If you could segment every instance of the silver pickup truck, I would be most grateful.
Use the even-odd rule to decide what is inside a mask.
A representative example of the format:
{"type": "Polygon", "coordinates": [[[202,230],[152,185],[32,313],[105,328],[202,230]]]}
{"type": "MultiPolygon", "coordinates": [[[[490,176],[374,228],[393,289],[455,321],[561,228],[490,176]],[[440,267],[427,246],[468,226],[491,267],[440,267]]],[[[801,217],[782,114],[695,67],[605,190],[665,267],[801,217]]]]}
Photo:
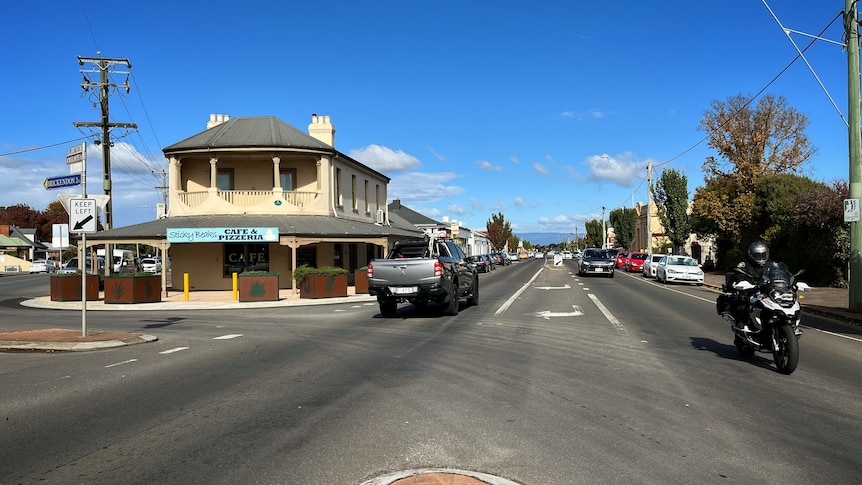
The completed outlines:
{"type": "Polygon", "coordinates": [[[370,294],[376,296],[382,316],[391,316],[395,314],[398,302],[408,302],[421,309],[426,303],[442,303],[444,315],[458,315],[460,298],[467,298],[470,305],[478,305],[479,281],[477,271],[467,260],[466,256],[459,246],[450,240],[438,239],[399,241],[390,251],[386,259],[375,259],[368,264],[368,281],[370,294]]]}

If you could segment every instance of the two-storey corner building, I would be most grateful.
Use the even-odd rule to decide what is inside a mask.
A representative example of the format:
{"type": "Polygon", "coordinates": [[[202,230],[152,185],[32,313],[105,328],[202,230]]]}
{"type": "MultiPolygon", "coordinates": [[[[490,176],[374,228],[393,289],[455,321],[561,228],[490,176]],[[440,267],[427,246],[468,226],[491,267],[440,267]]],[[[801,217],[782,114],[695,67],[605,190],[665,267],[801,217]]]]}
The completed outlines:
{"type": "Polygon", "coordinates": [[[386,202],[388,177],[334,149],[335,129],[328,116],[313,115],[307,134],[272,116],[230,118],[225,115],[211,115],[206,130],[166,147],[163,151],[169,162],[169,209],[165,218],[154,221],[97,233],[87,238],[88,245],[108,243],[144,243],[162,247],[169,256],[173,287],[181,288],[184,273],[189,275],[189,286],[195,290],[223,290],[232,288],[232,274],[252,270],[278,271],[282,288],[296,288],[292,275],[293,269],[304,264],[311,266],[337,266],[352,270],[383,254],[392,241],[418,235],[418,232],[389,225],[386,202]]]}

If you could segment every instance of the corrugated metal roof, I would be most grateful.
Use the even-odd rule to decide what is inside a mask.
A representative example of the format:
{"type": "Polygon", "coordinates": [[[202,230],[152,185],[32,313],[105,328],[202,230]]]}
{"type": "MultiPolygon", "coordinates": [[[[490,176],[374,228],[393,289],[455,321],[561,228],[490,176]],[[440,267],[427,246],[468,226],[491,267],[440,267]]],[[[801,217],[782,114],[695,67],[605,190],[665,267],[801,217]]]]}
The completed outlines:
{"type": "Polygon", "coordinates": [[[169,146],[163,149],[165,154],[190,150],[211,149],[246,148],[268,148],[305,149],[329,152],[333,152],[335,148],[322,142],[273,116],[262,116],[258,117],[240,117],[234,118],[169,146]]]}
{"type": "Polygon", "coordinates": [[[278,227],[280,235],[288,235],[302,237],[340,237],[345,238],[368,237],[415,237],[420,234],[418,231],[374,224],[327,216],[289,215],[201,215],[164,218],[139,224],[88,234],[88,240],[106,240],[139,238],[143,239],[164,238],[169,228],[250,227],[278,227]]]}

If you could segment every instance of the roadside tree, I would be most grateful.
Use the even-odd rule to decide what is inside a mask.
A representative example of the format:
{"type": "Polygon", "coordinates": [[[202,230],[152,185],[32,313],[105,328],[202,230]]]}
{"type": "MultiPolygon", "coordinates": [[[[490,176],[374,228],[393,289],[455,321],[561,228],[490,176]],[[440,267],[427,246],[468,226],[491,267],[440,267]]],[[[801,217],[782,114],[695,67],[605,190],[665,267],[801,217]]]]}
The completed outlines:
{"type": "Polygon", "coordinates": [[[691,232],[691,225],[688,210],[689,193],[687,187],[688,181],[685,175],[674,169],[665,169],[656,181],[653,191],[656,208],[659,218],[673,246],[674,253],[680,254],[691,232]]]}

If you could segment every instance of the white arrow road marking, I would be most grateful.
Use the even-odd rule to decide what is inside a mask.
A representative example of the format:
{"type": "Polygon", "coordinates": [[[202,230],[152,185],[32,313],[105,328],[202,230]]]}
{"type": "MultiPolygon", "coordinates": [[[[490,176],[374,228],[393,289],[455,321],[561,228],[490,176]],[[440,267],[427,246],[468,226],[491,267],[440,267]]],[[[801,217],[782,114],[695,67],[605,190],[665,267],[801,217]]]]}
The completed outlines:
{"type": "Polygon", "coordinates": [[[161,354],[168,354],[172,353],[189,349],[189,347],[185,346],[187,347],[179,347],[159,352],[161,354]]]}
{"type": "Polygon", "coordinates": [[[569,289],[572,287],[568,284],[566,284],[562,287],[535,287],[535,289],[544,290],[548,290],[565,289],[569,289]]]}
{"type": "Polygon", "coordinates": [[[243,336],[243,334],[230,334],[221,336],[217,337],[212,338],[218,340],[223,340],[232,339],[243,336]]]}
{"type": "Polygon", "coordinates": [[[545,319],[548,320],[552,317],[570,317],[579,316],[584,314],[580,307],[577,305],[572,305],[574,312],[557,312],[545,311],[537,312],[536,315],[545,319]]]}

